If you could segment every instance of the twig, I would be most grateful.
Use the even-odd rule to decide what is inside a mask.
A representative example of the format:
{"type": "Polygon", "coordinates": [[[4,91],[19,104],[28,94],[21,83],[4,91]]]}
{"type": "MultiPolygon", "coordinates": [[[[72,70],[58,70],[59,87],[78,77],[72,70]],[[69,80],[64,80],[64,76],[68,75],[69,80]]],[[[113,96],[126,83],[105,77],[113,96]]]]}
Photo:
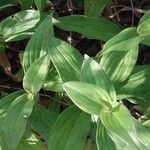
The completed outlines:
{"type": "Polygon", "coordinates": [[[8,89],[19,90],[23,90],[20,88],[16,87],[12,87],[5,85],[0,85],[0,88],[8,89]]]}
{"type": "Polygon", "coordinates": [[[130,0],[132,11],[132,17],[131,22],[131,26],[133,26],[134,20],[134,10],[133,12],[134,8],[132,0],[130,0]]]}
{"type": "Polygon", "coordinates": [[[8,50],[9,49],[14,52],[15,52],[19,53],[17,52],[19,51],[14,48],[7,45],[5,46],[8,50]]]}
{"type": "MultiPolygon", "coordinates": [[[[118,22],[120,22],[119,12],[118,14],[116,7],[111,7],[114,9],[118,22]]],[[[117,5],[117,1],[115,0],[114,0],[114,4],[117,5]]]]}
{"type": "MultiPolygon", "coordinates": [[[[70,11],[70,14],[73,15],[73,7],[72,0],[67,0],[67,3],[68,11],[70,11]]],[[[72,46],[72,32],[69,32],[69,37],[67,39],[70,45],[71,44],[72,46]]]]}
{"type": "Polygon", "coordinates": [[[115,6],[111,6],[112,8],[115,7],[121,7],[126,9],[127,10],[133,11],[137,13],[146,13],[146,10],[144,10],[137,8],[133,8],[126,6],[122,5],[119,5],[115,6]]]}
{"type": "MultiPolygon", "coordinates": [[[[11,90],[10,89],[17,91],[15,90],[19,91],[17,90],[24,90],[22,88],[14,87],[13,87],[6,85],[0,85],[0,88],[11,90]]],[[[40,93],[39,94],[40,96],[45,97],[51,99],[53,98],[49,95],[40,93]]],[[[55,100],[62,104],[68,106],[68,104],[62,101],[55,100]]]]}

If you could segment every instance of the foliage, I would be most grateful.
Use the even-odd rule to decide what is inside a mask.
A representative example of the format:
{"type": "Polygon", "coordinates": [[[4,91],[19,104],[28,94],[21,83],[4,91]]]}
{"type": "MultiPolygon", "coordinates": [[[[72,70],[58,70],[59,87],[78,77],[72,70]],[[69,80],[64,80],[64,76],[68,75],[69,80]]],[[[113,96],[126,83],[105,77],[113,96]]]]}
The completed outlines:
{"type": "MultiPolygon", "coordinates": [[[[150,139],[149,126],[146,120],[149,120],[149,116],[150,93],[149,89],[150,85],[150,67],[147,65],[142,66],[136,65],[138,55],[139,43],[149,43],[150,35],[150,12],[147,12],[141,19],[137,27],[130,27],[122,30],[117,24],[99,15],[110,1],[108,0],[96,0],[90,1],[84,0],[84,15],[73,15],[62,17],[55,17],[52,12],[50,15],[44,12],[44,7],[48,2],[45,0],[34,0],[27,3],[23,0],[20,1],[22,11],[6,18],[0,23],[0,51],[4,51],[7,42],[18,41],[30,38],[25,49],[23,59],[23,63],[22,67],[24,72],[23,83],[23,87],[24,91],[13,92],[0,100],[0,149],[4,150],[27,149],[34,149],[39,150],[44,149],[44,145],[40,140],[41,137],[47,145],[49,150],[83,150],[89,147],[97,147],[97,149],[110,150],[121,150],[122,148],[125,150],[150,150],[150,139]],[[83,57],[77,49],[68,43],[55,37],[54,26],[67,31],[80,33],[87,38],[101,40],[106,42],[101,51],[93,58],[86,55],[83,57]],[[45,89],[51,91],[55,91],[61,98],[66,99],[68,106],[61,114],[58,110],[59,105],[50,105],[49,110],[36,103],[39,101],[39,94],[41,89],[45,89]],[[125,99],[133,103],[143,109],[147,119],[141,121],[134,118],[124,103],[125,99]],[[34,2],[37,10],[32,9],[28,10],[34,2]],[[92,124],[97,125],[97,131],[93,128],[92,124]]],[[[16,1],[8,1],[0,1],[0,8],[7,7],[16,4],[16,1]]],[[[56,102],[54,98],[52,102],[56,102]]]]}

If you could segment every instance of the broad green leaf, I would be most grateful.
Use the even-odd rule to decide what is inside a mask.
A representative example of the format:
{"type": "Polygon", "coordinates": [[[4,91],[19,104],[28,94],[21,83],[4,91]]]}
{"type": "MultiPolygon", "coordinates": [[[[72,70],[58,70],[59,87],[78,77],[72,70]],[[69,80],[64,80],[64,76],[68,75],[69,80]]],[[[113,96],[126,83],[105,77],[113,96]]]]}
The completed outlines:
{"type": "Polygon", "coordinates": [[[39,140],[36,135],[32,132],[28,130],[26,130],[26,131],[17,147],[16,150],[42,150],[46,149],[46,148],[45,144],[41,141],[40,142],[40,138],[39,140]]]}
{"type": "Polygon", "coordinates": [[[150,119],[146,121],[143,123],[143,126],[149,130],[150,132],[150,119]]]}
{"type": "Polygon", "coordinates": [[[124,30],[118,34],[113,38],[108,41],[105,45],[102,51],[102,57],[100,63],[100,65],[102,68],[110,78],[113,81],[121,82],[125,80],[129,76],[133,69],[136,63],[138,55],[138,45],[142,39],[142,38],[138,36],[136,32],[136,28],[133,28],[133,27],[124,30]]]}
{"type": "Polygon", "coordinates": [[[0,150],[7,150],[7,146],[6,145],[4,133],[0,131],[0,150]]]}
{"type": "Polygon", "coordinates": [[[58,118],[54,124],[50,132],[49,141],[48,146],[49,150],[72,150],[70,149],[79,150],[83,150],[85,147],[86,140],[90,127],[91,120],[90,115],[87,114],[77,108],[78,107],[73,106],[75,107],[70,107],[63,112],[58,118]]]}
{"type": "Polygon", "coordinates": [[[2,34],[5,40],[5,42],[12,41],[19,36],[21,40],[22,39],[23,39],[29,36],[29,33],[32,34],[28,31],[34,28],[36,24],[40,21],[40,13],[38,11],[32,10],[25,10],[27,11],[22,11],[15,14],[16,15],[9,16],[9,17],[4,19],[0,24],[0,34],[2,34]]]}
{"type": "Polygon", "coordinates": [[[49,44],[49,54],[50,58],[54,65],[63,82],[68,81],[75,80],[79,80],[80,78],[80,71],[83,59],[82,55],[73,47],[69,44],[63,41],[56,38],[51,38],[49,44]]]}
{"type": "Polygon", "coordinates": [[[145,21],[149,19],[150,19],[149,16],[150,18],[150,11],[147,11],[142,17],[139,22],[138,25],[139,25],[145,21]]]}
{"type": "Polygon", "coordinates": [[[9,106],[15,99],[24,93],[23,91],[16,91],[18,92],[14,92],[8,95],[1,99],[0,100],[0,133],[2,129],[3,131],[3,126],[4,128],[3,124],[6,113],[9,106]]]}
{"type": "Polygon", "coordinates": [[[125,106],[121,105],[117,109],[113,111],[109,111],[103,110],[101,111],[100,116],[102,122],[105,128],[109,131],[113,133],[120,138],[120,140],[124,141],[132,150],[135,150],[140,149],[140,144],[137,138],[137,135],[133,120],[132,121],[132,117],[130,113],[125,106]]]}
{"type": "Polygon", "coordinates": [[[104,46],[103,50],[101,51],[104,53],[110,52],[113,51],[129,51],[129,50],[137,48],[137,47],[143,38],[144,37],[139,37],[136,31],[136,28],[132,27],[131,27],[129,28],[128,28],[122,31],[108,41],[106,43],[104,46]]]}
{"type": "Polygon", "coordinates": [[[150,46],[150,36],[145,36],[143,40],[142,39],[141,44],[143,44],[147,46],[150,46]]]}
{"type": "Polygon", "coordinates": [[[38,93],[38,92],[42,87],[46,78],[48,72],[50,61],[49,57],[47,56],[49,55],[45,55],[41,57],[34,62],[29,68],[25,74],[24,78],[23,79],[23,86],[25,90],[25,91],[30,92],[34,94],[38,93]]]}
{"type": "Polygon", "coordinates": [[[103,125],[104,124],[98,123],[97,126],[96,139],[98,150],[116,150],[115,144],[114,143],[110,137],[109,136],[107,132],[107,131],[103,125]]]}
{"type": "Polygon", "coordinates": [[[138,55],[138,48],[133,48],[135,49],[129,49],[129,50],[125,52],[126,51],[114,51],[106,53],[104,53],[100,61],[100,65],[101,67],[106,73],[110,79],[111,81],[116,82],[122,82],[128,78],[132,71],[136,63],[138,55]]]}
{"type": "Polygon", "coordinates": [[[32,111],[33,107],[34,106],[36,97],[31,96],[33,95],[23,94],[14,100],[9,107],[7,111],[7,113],[4,122],[4,129],[6,142],[8,149],[15,149],[17,146],[21,138],[22,137],[25,130],[27,121],[32,111]]]}
{"type": "Polygon", "coordinates": [[[42,11],[47,1],[48,0],[34,0],[35,3],[38,9],[38,10],[42,11]]]}
{"type": "Polygon", "coordinates": [[[147,11],[147,12],[140,20],[138,25],[137,32],[140,36],[146,36],[150,35],[150,11],[147,11]]]}
{"type": "Polygon", "coordinates": [[[150,97],[150,93],[149,89],[150,85],[150,69],[149,65],[146,65],[142,66],[136,66],[133,71],[128,80],[123,83],[122,82],[122,87],[119,88],[117,92],[119,97],[122,99],[128,98],[132,98],[136,100],[136,102],[149,107],[150,101],[149,103],[150,97]]]}
{"type": "Polygon", "coordinates": [[[24,53],[23,62],[23,66],[25,73],[27,70],[34,61],[40,57],[44,55],[48,52],[50,39],[53,34],[54,34],[53,30],[52,19],[51,21],[51,16],[47,16],[43,22],[39,25],[34,34],[29,41],[27,45],[24,53]]]}
{"type": "Polygon", "coordinates": [[[104,71],[100,68],[100,66],[96,61],[91,58],[86,56],[85,61],[84,59],[83,64],[81,70],[81,79],[84,83],[85,82],[97,85],[103,89],[110,94],[110,95],[115,102],[116,99],[116,94],[115,89],[113,83],[111,83],[111,82],[104,71]]]}
{"type": "Polygon", "coordinates": [[[11,6],[17,3],[17,0],[0,0],[0,9],[1,9],[5,7],[11,6]]]}
{"type": "Polygon", "coordinates": [[[130,149],[130,145],[129,145],[124,141],[116,134],[107,130],[107,132],[111,138],[114,142],[117,150],[129,150],[130,149]]]}
{"type": "Polygon", "coordinates": [[[44,82],[46,83],[43,85],[43,89],[49,91],[59,92],[63,92],[64,91],[62,87],[63,82],[62,81],[60,77],[58,76],[60,75],[55,75],[53,76],[52,74],[51,79],[52,80],[48,80],[44,82]],[[52,78],[53,77],[55,78],[52,78]]]}
{"type": "Polygon", "coordinates": [[[69,81],[71,82],[64,83],[63,86],[64,89],[67,94],[70,98],[79,108],[88,113],[92,114],[99,115],[103,107],[105,107],[109,109],[111,109],[111,105],[108,103],[112,101],[112,99],[107,92],[98,86],[92,84],[81,82],[73,81],[69,81]]]}
{"type": "Polygon", "coordinates": [[[50,111],[47,109],[37,104],[37,105],[34,106],[33,111],[30,117],[30,123],[31,123],[33,127],[33,131],[34,130],[40,134],[40,136],[41,134],[43,138],[48,141],[49,132],[50,132],[52,126],[56,120],[58,116],[59,115],[55,112],[50,111]]]}
{"type": "Polygon", "coordinates": [[[140,142],[141,143],[144,145],[145,149],[143,150],[150,150],[150,134],[149,130],[144,127],[140,122],[134,119],[134,123],[137,131],[137,135],[140,142]]]}
{"type": "MultiPolygon", "coordinates": [[[[150,20],[150,11],[147,11],[144,15],[140,20],[138,26],[139,26],[145,21],[146,21],[150,20]]],[[[150,35],[146,36],[145,35],[144,39],[141,43],[145,45],[150,46],[150,35]]]]}
{"type": "MultiPolygon", "coordinates": [[[[44,150],[45,148],[44,142],[43,144],[41,140],[40,142],[40,138],[39,140],[34,133],[28,130],[26,130],[25,133],[19,143],[16,149],[14,150],[44,150]]],[[[6,150],[8,149],[5,141],[5,137],[4,134],[0,134],[0,149],[2,150],[6,150]]]]}
{"type": "Polygon", "coordinates": [[[98,17],[105,7],[110,1],[111,0],[84,0],[84,14],[89,17],[98,17]]]}
{"type": "Polygon", "coordinates": [[[19,1],[21,5],[21,10],[25,10],[29,9],[32,5],[33,4],[33,0],[19,0],[19,1]]]}
{"type": "Polygon", "coordinates": [[[71,15],[73,16],[68,16],[57,18],[58,19],[53,18],[53,22],[56,27],[57,25],[57,27],[67,31],[72,31],[80,33],[86,36],[87,38],[92,39],[97,39],[101,40],[106,41],[113,37],[115,35],[120,31],[119,27],[115,24],[111,22],[110,21],[103,18],[92,18],[82,15],[71,15]]]}

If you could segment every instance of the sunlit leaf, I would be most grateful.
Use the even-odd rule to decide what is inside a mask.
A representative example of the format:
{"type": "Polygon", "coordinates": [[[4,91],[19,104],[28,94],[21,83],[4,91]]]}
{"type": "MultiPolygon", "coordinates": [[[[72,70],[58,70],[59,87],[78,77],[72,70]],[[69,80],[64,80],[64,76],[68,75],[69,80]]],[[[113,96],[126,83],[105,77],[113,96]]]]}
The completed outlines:
{"type": "Polygon", "coordinates": [[[20,39],[25,39],[23,38],[29,37],[29,34],[31,37],[31,32],[28,31],[31,31],[40,20],[40,13],[38,11],[32,10],[27,10],[19,12],[14,15],[10,16],[9,17],[4,19],[0,24],[0,34],[2,34],[5,40],[5,42],[12,41],[19,36],[20,39]]]}
{"type": "Polygon", "coordinates": [[[33,107],[35,103],[35,97],[32,96],[27,94],[23,94],[14,100],[9,107],[7,111],[6,117],[4,121],[4,129],[6,142],[8,149],[15,149],[17,146],[25,130],[27,121],[32,111],[33,107]]]}
{"type": "Polygon", "coordinates": [[[129,51],[129,50],[137,48],[139,44],[143,38],[144,37],[139,37],[136,31],[136,28],[132,27],[131,27],[129,28],[128,28],[122,31],[108,41],[106,43],[104,46],[103,50],[101,51],[104,53],[110,52],[113,51],[129,51]]]}
{"type": "Polygon", "coordinates": [[[55,67],[63,82],[65,81],[78,80],[80,79],[80,71],[83,59],[82,55],[73,47],[69,44],[63,41],[56,38],[51,38],[49,44],[50,49],[49,50],[49,56],[55,67]]]}
{"type": "Polygon", "coordinates": [[[116,100],[116,94],[115,89],[113,83],[111,83],[105,72],[101,69],[99,64],[94,60],[91,58],[86,56],[85,61],[84,59],[83,64],[81,70],[81,79],[84,83],[85,82],[97,85],[104,89],[105,90],[109,93],[113,100],[116,100]]]}
{"type": "Polygon", "coordinates": [[[92,84],[81,82],[73,81],[75,82],[71,81],[63,84],[63,88],[70,98],[79,108],[88,113],[93,114],[99,115],[103,107],[105,107],[109,109],[111,109],[111,105],[108,103],[112,101],[112,99],[107,92],[98,86],[92,84]]]}
{"type": "Polygon", "coordinates": [[[150,150],[150,137],[149,130],[145,128],[142,124],[143,123],[141,123],[134,119],[134,123],[137,130],[137,135],[140,142],[144,145],[144,149],[146,150],[150,150]]]}
{"type": "Polygon", "coordinates": [[[150,11],[147,11],[147,12],[140,20],[138,25],[137,32],[140,36],[146,36],[150,35],[150,11]]]}
{"type": "Polygon", "coordinates": [[[116,110],[112,111],[108,111],[102,110],[100,116],[102,122],[106,129],[111,132],[117,135],[117,137],[128,145],[132,149],[140,149],[140,144],[137,138],[137,135],[133,120],[132,121],[132,117],[130,113],[125,106],[121,105],[116,110]]]}
{"type": "Polygon", "coordinates": [[[34,62],[29,68],[25,74],[25,75],[23,79],[23,86],[26,91],[35,94],[40,90],[43,85],[47,75],[49,67],[50,61],[49,56],[47,55],[45,55],[41,57],[34,62]]]}
{"type": "Polygon", "coordinates": [[[38,27],[34,34],[29,41],[27,45],[24,53],[23,62],[23,66],[25,73],[27,70],[34,61],[40,57],[44,55],[48,52],[50,39],[53,34],[54,34],[53,31],[53,27],[52,23],[51,16],[48,16],[38,27]]]}
{"type": "Polygon", "coordinates": [[[125,52],[126,51],[114,51],[106,53],[104,53],[100,61],[100,65],[101,67],[106,73],[110,79],[111,81],[116,82],[122,82],[128,78],[132,71],[136,63],[138,55],[138,48],[134,48],[136,49],[131,49],[125,52]]]}
{"type": "Polygon", "coordinates": [[[7,110],[9,106],[16,98],[24,93],[23,91],[16,91],[18,92],[14,92],[8,95],[1,99],[0,100],[0,133],[2,131],[4,126],[3,125],[4,120],[7,110]]]}

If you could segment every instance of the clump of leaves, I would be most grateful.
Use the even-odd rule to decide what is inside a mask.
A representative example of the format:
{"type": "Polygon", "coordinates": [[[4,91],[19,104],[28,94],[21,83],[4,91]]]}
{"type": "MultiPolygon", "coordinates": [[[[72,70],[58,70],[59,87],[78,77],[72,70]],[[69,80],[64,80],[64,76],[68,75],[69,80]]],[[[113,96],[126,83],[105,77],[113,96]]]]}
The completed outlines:
{"type": "MultiPolygon", "coordinates": [[[[150,12],[147,12],[141,19],[137,27],[131,27],[121,31],[120,27],[116,24],[98,15],[109,1],[105,0],[100,2],[96,0],[92,1],[84,1],[85,11],[85,15],[75,15],[55,18],[51,15],[42,12],[44,6],[47,2],[44,0],[34,0],[38,10],[25,10],[17,13],[3,20],[0,24],[0,51],[4,51],[5,45],[9,42],[30,38],[25,49],[23,59],[23,69],[24,73],[23,82],[24,91],[19,91],[8,95],[0,100],[0,149],[6,149],[10,150],[19,149],[46,149],[40,138],[44,139],[50,150],[69,150],[100,149],[104,150],[111,149],[118,150],[122,149],[127,150],[131,149],[136,150],[150,150],[149,117],[150,91],[149,92],[150,82],[150,67],[147,65],[140,66],[136,65],[138,53],[139,44],[147,42],[150,38],[150,12]],[[76,48],[65,42],[55,37],[54,30],[54,25],[64,30],[77,32],[90,39],[98,39],[106,42],[103,48],[94,59],[86,55],[83,57],[76,48]],[[39,92],[42,87],[45,90],[54,91],[59,95],[53,98],[49,110],[37,104],[39,97],[39,92]],[[135,119],[124,104],[125,99],[133,103],[143,109],[146,120],[135,119]],[[69,105],[60,115],[60,106],[58,102],[61,95],[60,93],[64,93],[69,105]],[[36,138],[35,134],[39,135],[36,138]]],[[[21,0],[22,10],[27,8],[31,5],[25,5],[28,4],[21,0]]],[[[0,3],[0,7],[5,7],[5,4],[14,4],[15,0],[7,3],[0,3]]],[[[33,1],[28,3],[32,5],[33,1]]]]}

